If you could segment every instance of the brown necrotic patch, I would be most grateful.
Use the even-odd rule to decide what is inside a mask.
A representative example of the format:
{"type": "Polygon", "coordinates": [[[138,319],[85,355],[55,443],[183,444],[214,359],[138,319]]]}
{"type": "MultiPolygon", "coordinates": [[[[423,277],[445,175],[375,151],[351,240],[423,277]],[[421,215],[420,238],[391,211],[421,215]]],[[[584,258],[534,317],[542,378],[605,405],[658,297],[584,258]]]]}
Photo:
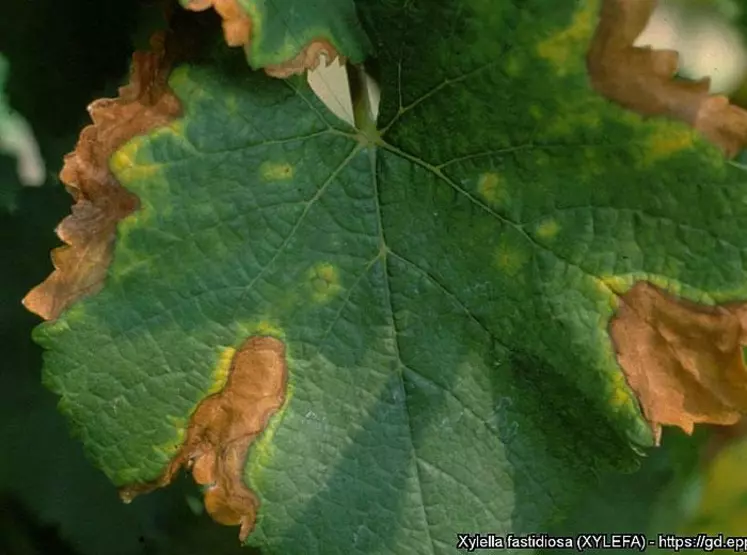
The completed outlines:
{"type": "Polygon", "coordinates": [[[75,201],[71,214],[62,221],[55,231],[66,245],[53,250],[51,257],[55,270],[45,281],[30,291],[23,300],[24,307],[47,320],[56,319],[67,307],[82,297],[96,293],[102,288],[112,255],[117,223],[138,208],[138,198],[119,184],[107,165],[112,154],[132,138],[168,123],[180,114],[181,104],[166,84],[171,64],[166,49],[166,35],[158,34],[152,41],[153,52],[138,52],[133,55],[130,83],[119,89],[119,98],[95,100],[88,108],[93,124],[83,128],[74,152],[66,155],[60,178],[75,201]]]}
{"type": "Polygon", "coordinates": [[[253,441],[266,427],[272,414],[278,410],[284,401],[287,382],[287,370],[284,345],[280,340],[270,337],[253,337],[246,340],[233,357],[225,387],[220,392],[203,399],[191,417],[185,442],[162,476],[152,483],[127,486],[119,491],[123,499],[130,500],[135,496],[169,484],[183,465],[191,468],[194,481],[205,486],[205,506],[210,515],[219,523],[240,526],[239,538],[243,541],[253,529],[259,502],[256,496],[244,483],[243,476],[248,450],[253,441]]]}
{"type": "Polygon", "coordinates": [[[656,5],[656,0],[603,0],[599,22],[591,42],[587,57],[587,66],[592,86],[606,98],[644,116],[666,116],[688,123],[721,149],[729,157],[736,155],[747,142],[747,111],[729,103],[728,97],[709,94],[710,82],[708,78],[694,82],[675,78],[679,61],[677,52],[669,50],[656,50],[646,47],[634,47],[634,42],[644,29],[656,5]]]}
{"type": "Polygon", "coordinates": [[[317,69],[323,58],[326,65],[339,58],[341,64],[345,64],[345,58],[341,56],[330,42],[322,38],[318,38],[313,40],[307,45],[303,49],[300,53],[290,60],[281,64],[270,65],[265,68],[265,72],[270,76],[280,78],[287,78],[293,75],[303,73],[308,70],[312,70],[317,69]]]}
{"type": "Polygon", "coordinates": [[[651,425],[658,443],[662,425],[677,426],[691,434],[695,423],[734,425],[747,410],[747,370],[743,356],[743,347],[747,342],[747,309],[744,303],[734,303],[717,306],[700,305],[673,296],[647,282],[639,282],[621,297],[618,311],[611,322],[610,331],[617,353],[618,361],[632,390],[636,393],[645,416],[651,425]]]}

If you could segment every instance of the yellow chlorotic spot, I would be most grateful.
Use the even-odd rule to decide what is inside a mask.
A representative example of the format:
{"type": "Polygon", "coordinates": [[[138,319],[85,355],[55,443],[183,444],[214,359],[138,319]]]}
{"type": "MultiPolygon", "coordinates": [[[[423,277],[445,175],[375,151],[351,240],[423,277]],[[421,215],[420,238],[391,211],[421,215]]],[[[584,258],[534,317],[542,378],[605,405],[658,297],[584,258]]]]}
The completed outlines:
{"type": "Polygon", "coordinates": [[[620,301],[619,296],[610,291],[601,281],[597,280],[597,283],[599,286],[600,291],[606,294],[606,298],[601,302],[602,310],[608,309],[613,312],[615,312],[619,309],[620,301]]]}
{"type": "Polygon", "coordinates": [[[222,349],[217,363],[212,372],[211,377],[212,384],[208,390],[207,395],[211,395],[219,392],[223,390],[227,381],[232,360],[236,353],[236,349],[230,347],[222,349]]]}
{"type": "Polygon", "coordinates": [[[114,152],[110,159],[109,165],[112,172],[119,173],[130,168],[135,165],[135,160],[141,143],[137,138],[132,140],[131,140],[114,152]]]}
{"type": "Polygon", "coordinates": [[[150,179],[158,172],[159,166],[155,164],[144,164],[137,161],[138,152],[143,145],[145,138],[141,136],[131,140],[115,152],[110,158],[109,167],[112,172],[120,179],[129,181],[150,179]]]}
{"type": "Polygon", "coordinates": [[[133,229],[141,227],[142,222],[147,219],[148,215],[142,212],[143,208],[141,207],[138,211],[134,212],[123,219],[117,224],[117,229],[118,247],[133,229]]]}
{"type": "Polygon", "coordinates": [[[169,423],[179,430],[185,430],[187,426],[187,420],[186,418],[169,415],[167,419],[169,423]]]}
{"type": "Polygon", "coordinates": [[[147,135],[142,136],[142,140],[152,140],[159,137],[168,136],[181,140],[184,136],[184,123],[182,119],[172,120],[169,124],[151,130],[147,135]]]}
{"type": "Polygon", "coordinates": [[[516,245],[511,245],[507,240],[502,240],[495,253],[494,260],[497,267],[500,271],[510,276],[514,276],[519,273],[530,257],[527,252],[516,247],[516,245]]]}
{"type": "Polygon", "coordinates": [[[261,177],[266,181],[275,181],[291,179],[294,174],[294,167],[286,163],[262,162],[259,169],[261,177]]]}
{"type": "Polygon", "coordinates": [[[555,219],[544,219],[537,227],[535,233],[539,238],[548,240],[554,238],[558,233],[560,229],[559,225],[555,219]]]}
{"type": "Polygon", "coordinates": [[[491,205],[496,205],[506,201],[508,196],[502,178],[497,173],[489,172],[480,175],[477,182],[477,191],[481,197],[491,205]]]}
{"type": "MultiPolygon", "coordinates": [[[[117,249],[126,248],[126,244],[128,235],[135,229],[141,229],[148,225],[151,221],[156,213],[156,211],[148,200],[141,197],[140,208],[136,211],[123,218],[117,225],[117,249]]],[[[170,205],[158,211],[159,216],[164,217],[169,217],[173,210],[170,205]]],[[[151,193],[154,189],[155,188],[151,188],[151,193]]]]}
{"type": "Polygon", "coordinates": [[[613,373],[612,386],[612,393],[610,399],[610,403],[614,409],[618,410],[631,403],[630,393],[626,382],[621,371],[617,370],[613,373]]]}
{"type": "Polygon", "coordinates": [[[177,119],[172,121],[167,125],[156,128],[143,138],[153,141],[159,138],[168,137],[173,142],[179,144],[186,149],[184,150],[195,151],[195,147],[186,136],[186,124],[184,119],[177,119]]]}
{"type": "Polygon", "coordinates": [[[617,295],[624,295],[637,281],[646,281],[674,296],[681,297],[690,301],[705,305],[713,305],[717,303],[732,300],[736,297],[744,297],[744,290],[732,291],[720,291],[712,293],[706,293],[701,290],[685,285],[678,281],[659,274],[649,274],[640,272],[614,276],[601,276],[596,280],[603,286],[617,295]]]}
{"type": "Polygon", "coordinates": [[[183,119],[177,119],[170,122],[166,127],[172,133],[181,137],[184,137],[185,131],[185,124],[183,119]]]}
{"type": "Polygon", "coordinates": [[[284,414],[294,394],[294,387],[292,379],[289,378],[286,388],[285,398],[283,403],[276,413],[273,414],[265,428],[251,446],[247,468],[247,472],[253,484],[257,484],[260,477],[255,473],[260,472],[267,467],[272,457],[275,445],[273,441],[274,436],[278,429],[284,414]]]}
{"type": "Polygon", "coordinates": [[[279,338],[284,335],[281,329],[270,322],[266,320],[261,320],[256,327],[257,334],[271,336],[279,338]]]}
{"type": "Polygon", "coordinates": [[[668,122],[659,124],[648,138],[644,147],[644,157],[643,162],[645,166],[650,165],[662,159],[665,159],[679,152],[693,148],[698,137],[697,133],[695,130],[684,125],[672,122],[668,122]]]}
{"type": "Polygon", "coordinates": [[[139,151],[149,142],[164,136],[171,136],[184,143],[184,125],[182,121],[176,120],[167,125],[153,130],[146,135],[137,136],[118,149],[110,158],[109,167],[118,179],[130,181],[150,179],[159,172],[161,165],[153,163],[146,163],[142,160],[138,160],[139,151]]]}
{"type": "Polygon", "coordinates": [[[593,285],[599,294],[603,295],[605,300],[603,302],[609,306],[611,310],[616,310],[618,306],[618,301],[617,291],[611,288],[608,282],[605,278],[590,276],[593,285]]]}
{"type": "Polygon", "coordinates": [[[599,0],[587,0],[580,2],[581,6],[574,14],[571,24],[566,28],[543,41],[537,46],[537,52],[539,56],[553,64],[558,74],[562,76],[583,67],[585,62],[584,54],[598,19],[599,7],[599,0]]]}
{"type": "Polygon", "coordinates": [[[618,295],[622,295],[630,289],[636,280],[635,276],[631,274],[626,275],[600,276],[598,279],[605,288],[612,291],[618,295]]]}
{"type": "Polygon", "coordinates": [[[236,341],[240,343],[246,339],[246,337],[258,335],[274,337],[282,340],[285,335],[281,327],[274,323],[270,318],[264,316],[259,321],[243,323],[239,323],[236,337],[236,341]]]}
{"type": "Polygon", "coordinates": [[[180,450],[186,438],[186,432],[187,424],[186,420],[171,416],[166,418],[171,425],[175,427],[175,431],[176,437],[164,443],[152,446],[154,452],[164,455],[170,459],[180,450]]]}
{"type": "Polygon", "coordinates": [[[657,274],[635,273],[612,276],[601,276],[599,279],[608,289],[619,295],[626,293],[637,281],[646,281],[674,295],[678,296],[682,295],[682,288],[680,283],[671,279],[657,274]]]}
{"type": "Polygon", "coordinates": [[[147,164],[138,159],[138,154],[145,142],[151,138],[147,136],[140,136],[130,140],[113,153],[109,161],[109,168],[114,175],[121,181],[143,181],[147,179],[151,179],[160,171],[160,165],[156,164],[147,164]]]}
{"type": "Polygon", "coordinates": [[[138,164],[120,171],[115,171],[115,175],[123,181],[144,181],[152,178],[159,172],[160,166],[155,164],[138,164]]]}
{"type": "Polygon", "coordinates": [[[318,302],[325,302],[329,300],[340,292],[342,288],[339,282],[339,275],[336,267],[328,263],[319,263],[309,270],[308,276],[311,281],[313,293],[313,299],[318,302]]]}

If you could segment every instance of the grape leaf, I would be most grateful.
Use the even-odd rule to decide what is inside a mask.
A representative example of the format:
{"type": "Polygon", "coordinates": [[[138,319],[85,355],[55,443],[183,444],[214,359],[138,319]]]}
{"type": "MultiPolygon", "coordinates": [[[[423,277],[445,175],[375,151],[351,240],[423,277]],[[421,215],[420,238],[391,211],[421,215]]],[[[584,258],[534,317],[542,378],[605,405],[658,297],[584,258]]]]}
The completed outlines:
{"type": "Polygon", "coordinates": [[[119,223],[113,261],[103,291],[74,305],[34,333],[46,349],[45,377],[97,465],[120,487],[158,482],[181,448],[200,403],[224,387],[234,351],[253,336],[273,336],[285,345],[289,380],[285,403],[250,449],[243,477],[260,501],[257,527],[250,539],[269,553],[305,552],[453,553],[457,532],[488,530],[499,533],[538,531],[556,518],[597,472],[634,468],[640,446],[653,445],[655,437],[618,363],[608,328],[623,294],[641,280],[696,303],[711,305],[745,297],[746,176],[693,130],[678,122],[645,120],[603,99],[589,87],[584,58],[600,9],[597,1],[500,3],[473,0],[439,2],[359,1],[364,26],[377,47],[382,100],[378,124],[352,129],[326,111],[301,78],[279,82],[226,65],[178,67],[168,81],[182,105],[184,117],[128,143],[114,154],[109,165],[120,183],[140,198],[140,209],[119,223]]]}

